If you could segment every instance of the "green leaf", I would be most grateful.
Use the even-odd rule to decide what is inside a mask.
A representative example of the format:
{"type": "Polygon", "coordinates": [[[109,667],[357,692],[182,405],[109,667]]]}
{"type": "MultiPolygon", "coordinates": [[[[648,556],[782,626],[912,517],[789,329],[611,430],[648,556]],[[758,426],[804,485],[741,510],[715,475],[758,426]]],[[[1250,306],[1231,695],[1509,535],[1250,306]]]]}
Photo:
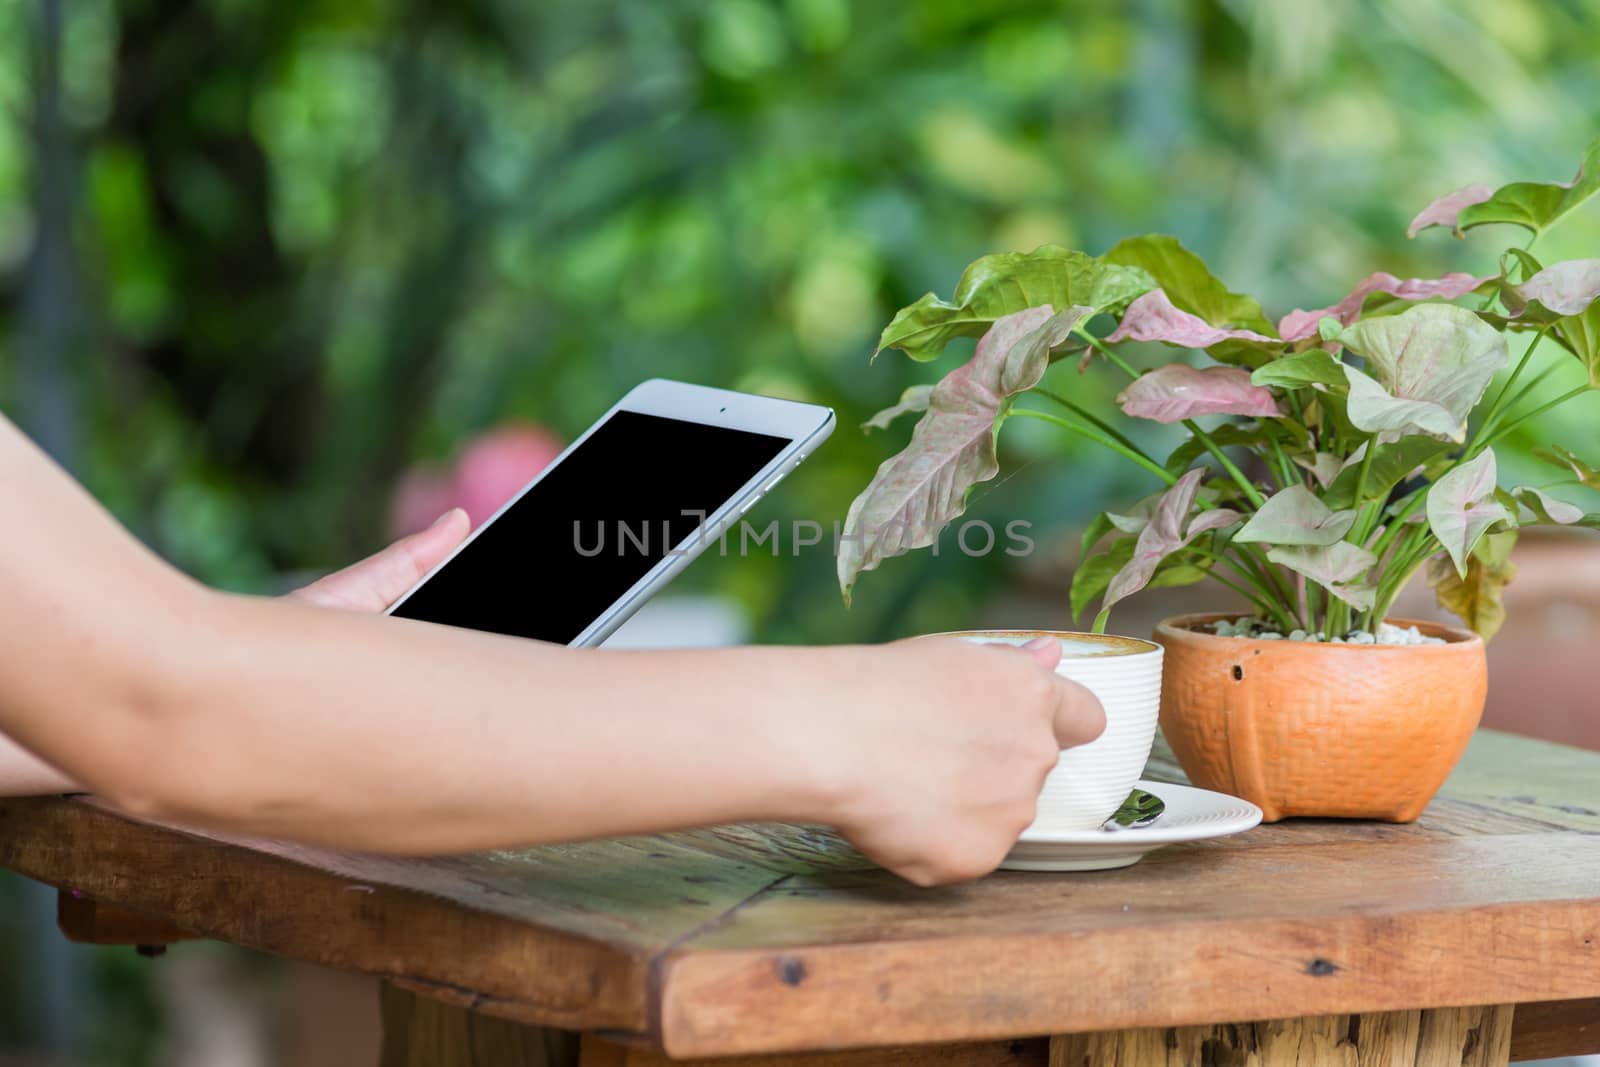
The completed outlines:
{"type": "Polygon", "coordinates": [[[1524,248],[1512,247],[1502,253],[1501,265],[1504,282],[1510,284],[1513,273],[1517,273],[1523,282],[1544,270],[1540,261],[1524,248]]]}
{"type": "Polygon", "coordinates": [[[1516,566],[1509,560],[1518,535],[1514,530],[1486,536],[1474,551],[1464,574],[1459,574],[1448,558],[1438,555],[1428,563],[1428,581],[1433,586],[1439,606],[1459,616],[1467,626],[1486,640],[1492,639],[1502,627],[1506,617],[1502,590],[1515,578],[1516,566]]]}
{"type": "Polygon", "coordinates": [[[1456,467],[1432,485],[1427,494],[1426,511],[1431,530],[1449,554],[1460,576],[1465,577],[1468,559],[1482,537],[1496,525],[1514,518],[1496,497],[1497,464],[1493,449],[1486,449],[1476,457],[1456,467]]]}
{"type": "Polygon", "coordinates": [[[1107,262],[1142,269],[1166,295],[1174,306],[1197,316],[1216,327],[1249,330],[1269,335],[1275,332],[1257,300],[1246,295],[1232,292],[1211,273],[1202,259],[1184,247],[1177,238],[1169,235],[1154,234],[1123,239],[1102,257],[1107,262]]]}
{"type": "Polygon", "coordinates": [[[1149,582],[1147,588],[1172,588],[1188,586],[1202,582],[1210,573],[1209,561],[1192,562],[1173,559],[1163,564],[1149,582]]]}
{"type": "Polygon", "coordinates": [[[1108,513],[1099,513],[1090,523],[1083,532],[1080,548],[1080,559],[1088,559],[1104,535],[1112,530],[1113,526],[1108,513]]]}
{"type": "MultiPolygon", "coordinates": [[[[1512,492],[1496,487],[1494,494],[1494,500],[1505,510],[1506,518],[1504,524],[1505,529],[1512,530],[1518,529],[1521,524],[1520,519],[1521,509],[1519,500],[1512,492]]],[[[1538,524],[1536,518],[1533,524],[1538,524]]]]}
{"type": "Polygon", "coordinates": [[[1294,484],[1269,497],[1258,510],[1233,537],[1234,542],[1259,542],[1281,545],[1326,546],[1344,538],[1354,524],[1358,514],[1353,510],[1334,512],[1304,485],[1294,484]]]}
{"type": "Polygon", "coordinates": [[[847,605],[855,578],[890,557],[933,544],[944,525],[964,511],[969,488],[996,475],[995,432],[1010,397],[1036,385],[1048,365],[1048,350],[1063,342],[1088,309],[1074,306],[1058,313],[1045,305],[1002,317],[980,341],[971,360],[939,381],[930,394],[927,411],[916,425],[906,449],[881,464],[872,480],[850,506],[837,559],[838,580],[847,605]]]}
{"type": "MultiPolygon", "coordinates": [[[[1368,469],[1365,491],[1365,500],[1381,500],[1416,468],[1450,450],[1450,443],[1426,436],[1409,436],[1392,443],[1378,445],[1368,469]]],[[[1365,501],[1356,501],[1356,492],[1360,477],[1360,463],[1353,460],[1334,478],[1322,500],[1331,508],[1346,508],[1365,501]]]]}
{"type": "Polygon", "coordinates": [[[1586,148],[1577,176],[1569,183],[1516,182],[1500,187],[1487,200],[1463,208],[1454,221],[1459,232],[1486,224],[1512,224],[1524,227],[1537,236],[1600,192],[1600,137],[1586,148]]]}
{"type": "Polygon", "coordinates": [[[1092,313],[1119,309],[1155,285],[1142,270],[1095,259],[1085,253],[1047,245],[1029,253],[1001,253],[983,257],[970,264],[960,279],[952,301],[944,301],[931,292],[898,313],[882,333],[876,354],[887,348],[899,348],[915,360],[926,361],[935,358],[953,338],[982,336],[999,318],[1045,304],[1055,308],[1084,307],[1092,313]]]}
{"type": "Polygon", "coordinates": [[[1600,467],[1586,462],[1569,449],[1559,446],[1534,449],[1533,455],[1544,462],[1569,472],[1582,484],[1591,489],[1600,490],[1600,467]]]}
{"type": "MultiPolygon", "coordinates": [[[[1262,444],[1266,439],[1265,431],[1258,429],[1251,429],[1234,423],[1224,423],[1207,432],[1219,448],[1238,447],[1254,448],[1262,444]]],[[[1209,453],[1199,438],[1189,437],[1174,449],[1163,465],[1166,470],[1175,475],[1187,470],[1201,457],[1209,453]]]]}
{"type": "Polygon", "coordinates": [[[1591,386],[1600,390],[1600,301],[1595,301],[1579,314],[1563,318],[1557,322],[1556,328],[1559,338],[1584,364],[1588,371],[1591,386]]]}
{"type": "Polygon", "coordinates": [[[1112,542],[1105,551],[1084,559],[1075,571],[1071,582],[1070,597],[1072,615],[1075,623],[1080,617],[1089,604],[1103,595],[1111,580],[1131,559],[1134,551],[1135,537],[1125,537],[1112,542]]]}
{"type": "Polygon", "coordinates": [[[892,422],[902,414],[926,412],[933,386],[924,384],[907,387],[896,404],[880,411],[861,424],[861,430],[868,431],[875,429],[887,429],[892,422]]]}
{"type": "Polygon", "coordinates": [[[1270,362],[1254,370],[1251,377],[1252,383],[1258,386],[1297,388],[1318,384],[1341,390],[1347,389],[1347,380],[1343,372],[1343,365],[1337,357],[1321,348],[1314,348],[1270,362]]]}

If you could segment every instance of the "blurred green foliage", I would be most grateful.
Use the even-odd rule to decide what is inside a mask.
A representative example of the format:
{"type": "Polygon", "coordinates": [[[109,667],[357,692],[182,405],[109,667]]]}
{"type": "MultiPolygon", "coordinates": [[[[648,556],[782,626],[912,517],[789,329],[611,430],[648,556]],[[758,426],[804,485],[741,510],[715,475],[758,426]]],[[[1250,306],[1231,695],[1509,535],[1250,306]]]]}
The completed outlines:
{"type": "MultiPolygon", "coordinates": [[[[640,378],[662,375],[825,402],[840,410],[840,431],[757,516],[837,518],[901,437],[857,433],[858,421],[949,367],[866,357],[891,310],[951,281],[978,254],[1054,242],[1100,252],[1128,233],[1175,232],[1235,288],[1263,296],[1270,313],[1329,303],[1374,268],[1419,275],[1486,266],[1498,235],[1402,237],[1412,211],[1460,183],[1560,177],[1600,124],[1600,4],[1593,0],[916,0],[538,0],[12,0],[0,3],[0,406],[57,455],[140,537],[202,579],[236,589],[273,590],[281,573],[333,567],[378,545],[397,473],[507,419],[533,419],[571,436],[640,378]]],[[[948,549],[889,562],[850,613],[840,605],[828,553],[701,560],[683,580],[738,596],[767,640],[848,640],[960,626],[1013,560],[971,560],[948,549]]],[[[1031,425],[1007,437],[1009,478],[974,502],[973,516],[1061,526],[1150,487],[1116,461],[1031,425]]],[[[1540,245],[1546,261],[1595,254],[1592,227],[1567,226],[1540,245]]],[[[102,1062],[137,1045],[118,1036],[149,1008],[126,993],[102,1062]]],[[[1549,427],[1572,446],[1594,437],[1592,426],[1549,427]]]]}
{"type": "MultiPolygon", "coordinates": [[[[312,2],[305,0],[39,0],[0,6],[0,405],[68,463],[125,523],[180,565],[217,585],[263,590],[282,572],[331,567],[378,544],[396,475],[504,419],[533,419],[571,436],[637,380],[656,374],[815,400],[840,410],[839,433],[758,515],[836,519],[898,439],[858,434],[855,423],[942,369],[866,357],[889,311],[952,279],[978,253],[1055,241],[1099,253],[1128,232],[1176,232],[1235,287],[1263,295],[1270,312],[1330,302],[1373,268],[1414,275],[1484,264],[1491,237],[1402,239],[1406,219],[1425,201],[1466,181],[1560,176],[1600,122],[1600,6],[1590,0],[1378,0],[868,3],[863,0],[312,2]],[[59,107],[41,105],[50,81],[59,81],[59,107]]],[[[826,551],[794,558],[703,559],[685,580],[738,595],[768,640],[873,638],[958,623],[1009,561],[946,554],[892,562],[853,612],[839,606],[826,551]]],[[[1061,525],[1146,486],[1123,468],[1039,426],[1008,441],[1021,472],[977,501],[975,515],[1061,525]]],[[[1550,260],[1584,252],[1560,246],[1595,231],[1571,226],[1541,251],[1550,260]]]]}

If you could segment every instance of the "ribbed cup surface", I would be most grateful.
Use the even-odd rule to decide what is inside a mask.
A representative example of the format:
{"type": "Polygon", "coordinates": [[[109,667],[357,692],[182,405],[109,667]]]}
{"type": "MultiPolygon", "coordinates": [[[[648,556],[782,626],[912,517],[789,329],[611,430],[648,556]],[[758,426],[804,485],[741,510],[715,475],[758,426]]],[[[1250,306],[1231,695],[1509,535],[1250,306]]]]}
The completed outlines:
{"type": "Polygon", "coordinates": [[[1160,650],[1134,655],[1063,659],[1056,673],[1085,686],[1099,698],[1106,712],[1107,726],[1102,736],[1091,743],[1062,752],[1038,799],[1035,827],[1063,830],[1095,828],[1116,811],[1139,780],[1150,755],[1159,718],[1162,654],[1160,650]]]}
{"type": "Polygon", "coordinates": [[[1107,721],[1106,731],[1096,741],[1062,752],[1039,797],[1035,821],[1030,829],[1064,831],[1097,828],[1121,805],[1140,778],[1150,754],[1159,717],[1164,649],[1152,643],[1120,638],[1143,651],[1082,654],[1085,636],[1033,631],[989,631],[958,635],[974,642],[1020,644],[1042,635],[1061,637],[1065,653],[1055,673],[1087,687],[1103,703],[1107,721]]]}

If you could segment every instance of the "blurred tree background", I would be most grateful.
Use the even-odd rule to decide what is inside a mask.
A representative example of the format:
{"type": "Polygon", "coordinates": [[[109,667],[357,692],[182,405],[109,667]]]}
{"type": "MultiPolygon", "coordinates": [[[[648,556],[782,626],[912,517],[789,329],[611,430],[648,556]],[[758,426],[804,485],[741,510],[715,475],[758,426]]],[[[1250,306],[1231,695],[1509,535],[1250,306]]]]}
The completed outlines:
{"type": "MultiPolygon", "coordinates": [[[[154,549],[211,584],[272,592],[284,574],[335,567],[383,542],[397,479],[414,462],[447,458],[468,439],[508,420],[532,420],[570,438],[637,380],[658,375],[811,400],[839,409],[840,431],[761,511],[766,517],[836,519],[901,436],[859,434],[856,423],[944,368],[866,356],[889,313],[931,288],[945,294],[975,255],[1054,242],[1098,252],[1131,232],[1171,231],[1274,313],[1332,302],[1371,269],[1410,275],[1492,269],[1503,233],[1404,241],[1404,224],[1424,202],[1469,181],[1565,180],[1600,122],[1600,4],[1593,0],[919,0],[539,0],[0,0],[0,405],[154,549]]],[[[683,580],[738,600],[761,640],[855,640],[959,626],[1013,560],[916,553],[866,578],[852,612],[841,608],[827,551],[793,557],[705,558],[683,580]]],[[[1133,471],[1030,424],[1006,438],[1016,475],[984,493],[973,511],[1057,529],[1147,486],[1133,471]]],[[[1592,225],[1555,232],[1541,256],[1594,255],[1592,225]]],[[[1085,378],[1082,386],[1108,401],[1115,383],[1085,378]]]]}

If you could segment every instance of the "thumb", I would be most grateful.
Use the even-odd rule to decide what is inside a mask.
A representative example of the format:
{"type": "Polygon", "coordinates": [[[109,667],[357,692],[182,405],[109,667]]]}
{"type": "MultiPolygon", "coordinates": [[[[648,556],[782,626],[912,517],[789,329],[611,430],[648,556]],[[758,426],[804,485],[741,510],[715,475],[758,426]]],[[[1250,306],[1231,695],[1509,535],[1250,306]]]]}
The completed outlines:
{"type": "Polygon", "coordinates": [[[288,595],[320,606],[374,613],[383,611],[461,544],[470,529],[470,520],[464,510],[455,507],[444,514],[430,527],[400,540],[366,559],[327,576],[288,595]]]}

